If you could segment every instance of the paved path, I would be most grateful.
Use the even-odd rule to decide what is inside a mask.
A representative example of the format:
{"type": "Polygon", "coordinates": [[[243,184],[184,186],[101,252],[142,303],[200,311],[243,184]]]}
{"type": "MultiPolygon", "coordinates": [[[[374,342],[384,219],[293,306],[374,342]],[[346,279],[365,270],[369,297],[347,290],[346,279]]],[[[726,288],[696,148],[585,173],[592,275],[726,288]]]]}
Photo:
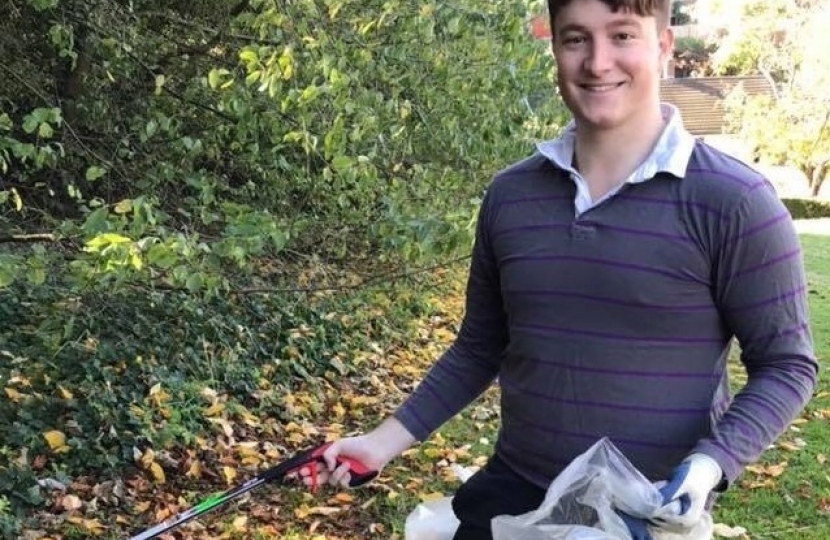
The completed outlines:
{"type": "Polygon", "coordinates": [[[820,218],[818,219],[811,219],[795,220],[794,222],[796,229],[799,234],[826,235],[830,235],[830,218],[820,218]]]}

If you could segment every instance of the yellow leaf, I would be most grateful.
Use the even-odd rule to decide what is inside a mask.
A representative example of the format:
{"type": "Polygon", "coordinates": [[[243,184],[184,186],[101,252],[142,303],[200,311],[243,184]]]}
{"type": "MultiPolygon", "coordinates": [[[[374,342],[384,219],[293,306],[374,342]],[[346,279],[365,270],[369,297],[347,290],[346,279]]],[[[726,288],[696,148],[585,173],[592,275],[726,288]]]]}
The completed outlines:
{"type": "Polygon", "coordinates": [[[223,476],[227,484],[231,484],[237,476],[237,471],[233,468],[228,466],[224,466],[222,470],[223,476]]]}
{"type": "Polygon", "coordinates": [[[310,514],[322,515],[326,516],[335,514],[343,510],[339,507],[323,506],[319,506],[308,509],[310,514]]]}
{"type": "Polygon", "coordinates": [[[16,390],[17,389],[5,387],[5,392],[9,398],[16,403],[20,401],[23,397],[25,396],[16,390]]]}
{"type": "Polygon", "coordinates": [[[100,535],[104,532],[105,528],[97,519],[86,519],[79,517],[75,516],[71,516],[67,518],[68,523],[69,522],[80,526],[93,535],[97,536],[100,535]]]}
{"type": "Polygon", "coordinates": [[[351,503],[354,499],[353,495],[344,492],[340,492],[335,495],[332,500],[339,503],[351,503]]]}
{"type": "Polygon", "coordinates": [[[162,484],[166,482],[165,474],[161,466],[158,463],[154,462],[150,465],[149,469],[157,483],[162,484]]]}
{"type": "Polygon", "coordinates": [[[151,388],[148,395],[152,396],[159,393],[161,390],[161,383],[157,383],[152,387],[151,388]]]}
{"type": "Polygon", "coordinates": [[[58,386],[58,387],[61,397],[66,400],[73,399],[74,396],[73,393],[61,385],[58,386]]]}
{"type": "Polygon", "coordinates": [[[134,506],[134,512],[138,514],[144,513],[145,512],[150,508],[151,504],[149,501],[144,501],[139,503],[134,506]]]}
{"type": "Polygon", "coordinates": [[[186,476],[197,479],[201,478],[202,474],[201,462],[198,460],[194,460],[191,464],[187,472],[186,471],[186,476]]]}
{"type": "Polygon", "coordinates": [[[225,406],[223,403],[215,403],[204,410],[204,415],[209,417],[218,415],[224,410],[225,406]]]}
{"type": "Polygon", "coordinates": [[[57,451],[63,447],[65,447],[65,435],[61,431],[55,430],[44,432],[43,435],[49,445],[50,449],[54,451],[57,451]]]}
{"type": "Polygon", "coordinates": [[[247,529],[247,524],[248,518],[245,516],[237,516],[233,521],[232,526],[235,531],[241,532],[245,532],[247,529]]]}
{"type": "Polygon", "coordinates": [[[145,469],[149,469],[155,461],[155,452],[151,449],[147,449],[143,454],[140,459],[141,464],[145,469]]]}
{"type": "Polygon", "coordinates": [[[423,502],[427,502],[439,500],[443,498],[445,494],[437,492],[433,492],[429,493],[423,493],[419,494],[419,499],[423,502]]]}

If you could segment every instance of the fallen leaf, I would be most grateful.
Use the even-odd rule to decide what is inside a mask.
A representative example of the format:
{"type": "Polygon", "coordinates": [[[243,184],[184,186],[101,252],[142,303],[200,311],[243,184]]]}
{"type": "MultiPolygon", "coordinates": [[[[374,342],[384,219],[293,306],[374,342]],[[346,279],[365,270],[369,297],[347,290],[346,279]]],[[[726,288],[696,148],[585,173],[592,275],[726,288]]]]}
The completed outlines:
{"type": "Polygon", "coordinates": [[[713,532],[714,536],[726,538],[739,538],[746,535],[747,531],[745,528],[737,526],[733,527],[720,523],[716,523],[713,528],[713,532]]]}
{"type": "Polygon", "coordinates": [[[4,389],[6,394],[13,402],[17,403],[25,396],[13,388],[8,388],[8,387],[4,389]]]}
{"type": "Polygon", "coordinates": [[[352,502],[354,498],[351,494],[343,492],[340,492],[330,499],[334,501],[334,502],[346,504],[352,502]]]}
{"type": "Polygon", "coordinates": [[[103,534],[106,528],[96,519],[87,519],[74,516],[67,518],[68,522],[78,525],[93,535],[96,536],[103,534]]]}
{"type": "Polygon", "coordinates": [[[202,474],[202,468],[200,460],[194,460],[190,465],[187,472],[186,471],[186,476],[197,479],[201,478],[202,474]]]}
{"type": "Polygon", "coordinates": [[[826,455],[822,454],[818,454],[816,457],[817,462],[821,465],[823,465],[827,462],[827,458],[826,455]]]}
{"type": "Polygon", "coordinates": [[[222,469],[223,476],[227,484],[231,484],[237,476],[237,471],[233,468],[225,465],[222,469]]]}
{"type": "Polygon", "coordinates": [[[222,412],[225,408],[225,405],[222,403],[215,403],[204,410],[204,415],[208,417],[216,416],[222,412]]]}
{"type": "Polygon", "coordinates": [[[56,453],[60,453],[68,451],[70,448],[65,444],[66,440],[65,434],[57,430],[53,430],[42,433],[52,451],[56,453]]]}
{"type": "Polygon", "coordinates": [[[72,495],[67,495],[61,498],[60,504],[65,510],[70,511],[79,510],[82,506],[82,502],[78,496],[72,495]]]}
{"type": "Polygon", "coordinates": [[[150,465],[149,469],[153,476],[155,480],[158,484],[164,484],[166,480],[164,471],[158,463],[154,462],[150,465]]]}
{"type": "Polygon", "coordinates": [[[58,386],[59,392],[60,394],[63,399],[68,400],[73,399],[74,396],[72,392],[67,389],[64,386],[60,385],[58,386]]]}
{"type": "Polygon", "coordinates": [[[247,526],[248,518],[245,516],[237,516],[233,521],[232,526],[235,531],[240,532],[247,532],[247,526]]]}
{"type": "Polygon", "coordinates": [[[419,499],[423,502],[427,502],[434,501],[442,499],[445,495],[439,492],[433,492],[429,493],[423,493],[419,494],[419,499]]]}

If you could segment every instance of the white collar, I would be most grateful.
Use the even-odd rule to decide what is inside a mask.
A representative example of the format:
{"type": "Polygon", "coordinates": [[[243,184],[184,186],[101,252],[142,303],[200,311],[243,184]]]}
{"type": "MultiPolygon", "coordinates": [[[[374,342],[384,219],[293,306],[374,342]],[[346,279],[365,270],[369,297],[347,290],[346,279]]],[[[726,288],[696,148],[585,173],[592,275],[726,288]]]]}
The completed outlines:
{"type": "MultiPolygon", "coordinates": [[[[651,152],[632,174],[626,179],[626,183],[635,183],[642,182],[654,177],[659,172],[667,172],[678,178],[685,176],[689,160],[694,149],[695,139],[683,126],[681,115],[676,107],[667,103],[661,103],[661,109],[666,125],[660,137],[651,152]]],[[[576,124],[572,119],[558,138],[537,143],[537,150],[556,165],[565,171],[578,174],[573,165],[576,130],[576,124]]]]}

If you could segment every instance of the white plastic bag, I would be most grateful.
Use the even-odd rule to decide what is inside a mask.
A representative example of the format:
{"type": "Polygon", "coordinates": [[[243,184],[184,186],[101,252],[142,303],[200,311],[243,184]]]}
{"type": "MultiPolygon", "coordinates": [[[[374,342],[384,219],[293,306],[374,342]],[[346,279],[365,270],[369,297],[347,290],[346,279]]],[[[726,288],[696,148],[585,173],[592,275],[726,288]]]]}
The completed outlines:
{"type": "Polygon", "coordinates": [[[452,510],[452,497],[444,497],[436,500],[420,503],[407,517],[405,525],[405,540],[451,540],[460,523],[452,510]]]}
{"type": "MultiPolygon", "coordinates": [[[[452,497],[448,496],[439,499],[420,503],[408,516],[405,523],[405,540],[451,540],[459,526],[459,522],[452,509],[452,497]]],[[[463,483],[473,474],[473,470],[453,464],[451,468],[456,477],[463,483]]]]}
{"type": "MultiPolygon", "coordinates": [[[[517,516],[497,516],[492,522],[494,540],[631,540],[631,535],[615,509],[621,510],[632,516],[649,518],[662,505],[662,498],[657,488],[638,471],[607,438],[603,438],[572,462],[550,485],[542,505],[536,510],[517,516]]],[[[652,527],[651,532],[654,540],[710,540],[712,536],[712,520],[708,514],[693,530],[679,534],[652,527]]]]}

